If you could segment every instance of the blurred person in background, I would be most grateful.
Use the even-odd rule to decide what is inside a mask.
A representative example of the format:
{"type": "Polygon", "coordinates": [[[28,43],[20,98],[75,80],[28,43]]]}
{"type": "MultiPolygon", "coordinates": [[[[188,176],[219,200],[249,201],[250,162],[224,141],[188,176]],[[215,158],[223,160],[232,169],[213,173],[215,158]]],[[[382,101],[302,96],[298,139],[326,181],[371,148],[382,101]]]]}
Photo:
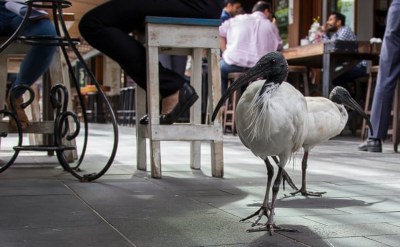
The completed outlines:
{"type": "Polygon", "coordinates": [[[244,11],[242,9],[241,1],[237,0],[225,0],[225,6],[222,11],[220,19],[221,19],[221,23],[222,23],[238,14],[240,11],[244,11]]]}
{"type": "Polygon", "coordinates": [[[234,72],[243,72],[254,66],[261,57],[270,52],[277,50],[281,43],[278,28],[271,20],[273,19],[270,4],[263,1],[259,1],[254,6],[251,14],[244,14],[231,18],[223,23],[222,24],[219,29],[220,37],[220,47],[222,51],[222,59],[220,60],[221,76],[221,86],[222,94],[226,91],[228,84],[228,74],[234,72]]]}

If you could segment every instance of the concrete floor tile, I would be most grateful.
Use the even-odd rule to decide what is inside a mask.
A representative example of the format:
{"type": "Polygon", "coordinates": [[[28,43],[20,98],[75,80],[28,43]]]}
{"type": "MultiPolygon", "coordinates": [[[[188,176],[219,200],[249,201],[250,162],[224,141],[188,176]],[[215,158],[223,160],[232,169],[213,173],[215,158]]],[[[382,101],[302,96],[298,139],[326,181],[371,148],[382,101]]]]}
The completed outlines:
{"type": "Polygon", "coordinates": [[[62,182],[57,180],[51,179],[50,180],[41,178],[43,179],[11,179],[3,180],[5,179],[0,180],[0,199],[4,196],[24,196],[45,195],[56,195],[69,194],[71,193],[67,190],[62,182]]]}
{"type": "Polygon", "coordinates": [[[0,230],[10,229],[40,228],[47,227],[55,228],[60,227],[85,226],[91,226],[100,224],[102,222],[100,218],[95,215],[89,208],[73,195],[46,195],[36,196],[25,195],[21,196],[2,196],[1,198],[0,230]]]}
{"type": "Polygon", "coordinates": [[[380,243],[384,244],[388,246],[395,247],[399,246],[400,240],[400,235],[398,234],[394,235],[388,235],[372,236],[368,236],[368,238],[380,243]]]}
{"type": "Polygon", "coordinates": [[[133,247],[132,243],[121,237],[121,235],[105,224],[100,225],[85,226],[59,227],[49,228],[45,227],[39,228],[29,228],[9,230],[0,230],[1,246],[8,247],[72,247],[70,246],[79,247],[133,247]]]}
{"type": "MultiPolygon", "coordinates": [[[[333,246],[354,247],[361,247],[359,246],[368,247],[383,247],[388,246],[381,242],[366,238],[362,237],[346,237],[344,238],[333,238],[323,239],[324,242],[329,246],[333,246]]],[[[320,240],[314,241],[316,240],[307,240],[309,241],[305,241],[305,243],[311,246],[320,246],[320,240]]]]}

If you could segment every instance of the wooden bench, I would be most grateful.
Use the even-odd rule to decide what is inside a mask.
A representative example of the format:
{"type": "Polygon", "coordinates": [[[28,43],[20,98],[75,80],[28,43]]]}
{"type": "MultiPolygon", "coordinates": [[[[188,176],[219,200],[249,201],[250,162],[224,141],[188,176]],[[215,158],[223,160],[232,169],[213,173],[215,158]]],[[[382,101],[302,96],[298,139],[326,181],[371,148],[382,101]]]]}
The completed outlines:
{"type": "Polygon", "coordinates": [[[201,98],[190,108],[190,123],[185,124],[159,125],[159,54],[182,55],[191,55],[193,60],[191,78],[191,84],[199,95],[201,95],[202,69],[202,59],[204,53],[208,61],[208,87],[207,118],[212,115],[213,110],[220,97],[221,86],[219,62],[219,38],[218,27],[221,21],[212,19],[173,18],[167,17],[150,17],[146,18],[146,34],[145,43],[147,54],[147,92],[137,86],[136,95],[137,163],[138,170],[146,170],[147,165],[146,158],[146,138],[150,140],[151,177],[156,178],[161,178],[161,160],[160,141],[189,141],[191,146],[190,157],[190,165],[192,169],[200,169],[201,157],[201,141],[211,142],[211,156],[212,177],[223,177],[223,138],[221,122],[221,115],[213,124],[207,119],[203,125],[201,119],[201,98]],[[149,125],[141,125],[138,121],[146,112],[146,92],[149,121],[149,125]]]}

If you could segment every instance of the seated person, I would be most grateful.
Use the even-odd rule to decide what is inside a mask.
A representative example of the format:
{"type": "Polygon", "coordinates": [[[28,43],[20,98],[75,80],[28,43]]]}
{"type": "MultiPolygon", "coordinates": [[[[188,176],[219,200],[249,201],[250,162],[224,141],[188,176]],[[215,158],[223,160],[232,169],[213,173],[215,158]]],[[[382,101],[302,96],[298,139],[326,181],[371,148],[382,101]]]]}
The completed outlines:
{"type": "Polygon", "coordinates": [[[254,5],[252,14],[247,14],[239,15],[224,22],[219,28],[221,49],[223,53],[220,61],[221,75],[221,82],[222,94],[226,91],[228,84],[228,74],[232,72],[244,72],[249,68],[254,66],[259,59],[264,55],[273,51],[277,51],[281,41],[277,27],[271,20],[272,18],[271,7],[269,3],[263,1],[259,1],[254,5]]]}
{"type": "MultiPolygon", "coordinates": [[[[351,41],[355,41],[357,40],[356,36],[352,30],[347,26],[345,24],[346,17],[342,14],[337,12],[332,12],[329,17],[325,25],[324,29],[325,33],[322,37],[324,41],[333,41],[338,40],[351,41]]],[[[366,61],[362,61],[355,66],[351,69],[333,80],[333,86],[341,86],[346,88],[350,92],[354,94],[354,90],[349,82],[354,82],[356,79],[367,75],[366,68],[366,61]]]]}
{"type": "Polygon", "coordinates": [[[238,14],[241,8],[241,1],[239,0],[225,0],[225,6],[222,11],[220,19],[221,19],[221,23],[222,23],[238,14]]]}
{"type": "MultiPolygon", "coordinates": [[[[52,60],[54,54],[56,50],[56,46],[32,45],[32,47],[21,63],[19,72],[16,78],[12,83],[11,88],[22,84],[30,86],[47,70],[52,60]]],[[[19,26],[23,18],[22,16],[15,13],[6,8],[6,2],[0,0],[0,36],[11,36],[19,26]]],[[[46,17],[44,18],[40,18],[30,19],[24,29],[22,35],[27,37],[32,36],[56,36],[56,32],[53,23],[46,17]]],[[[26,128],[28,124],[28,119],[23,108],[21,106],[23,99],[24,90],[20,90],[16,94],[13,100],[18,118],[21,124],[22,129],[26,128]]],[[[7,97],[7,105],[10,110],[10,100],[8,95],[7,97]]],[[[11,120],[10,124],[15,127],[15,123],[11,120]]]]}
{"type": "MultiPolygon", "coordinates": [[[[147,84],[146,79],[146,53],[145,48],[142,43],[134,39],[130,34],[134,30],[139,31],[143,29],[146,16],[174,17],[187,18],[204,18],[215,19],[219,18],[223,7],[223,0],[193,1],[169,0],[167,5],[165,1],[151,0],[142,1],[138,0],[126,0],[124,1],[107,1],[97,6],[86,13],[81,19],[79,25],[79,29],[81,34],[89,44],[109,57],[117,62],[121,67],[141,88],[146,89],[147,84]]],[[[186,83],[186,79],[174,71],[161,66],[159,68],[159,86],[161,98],[161,109],[160,124],[173,124],[188,109],[193,105],[198,98],[197,94],[192,86],[186,83]]],[[[144,116],[142,123],[148,123],[148,117],[144,116]]]]}

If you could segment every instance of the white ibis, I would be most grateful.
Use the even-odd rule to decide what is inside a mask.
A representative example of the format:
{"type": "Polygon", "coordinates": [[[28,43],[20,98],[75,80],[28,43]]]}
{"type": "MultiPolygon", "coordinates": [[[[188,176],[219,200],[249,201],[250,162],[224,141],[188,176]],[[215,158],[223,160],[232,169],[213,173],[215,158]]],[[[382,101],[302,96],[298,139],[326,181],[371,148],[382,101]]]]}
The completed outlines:
{"type": "Polygon", "coordinates": [[[338,86],[331,91],[329,98],[321,97],[305,97],[306,99],[308,111],[308,132],[303,144],[304,153],[302,161],[302,185],[300,189],[293,193],[290,194],[294,195],[300,193],[304,196],[320,196],[326,192],[310,192],[306,190],[306,174],[309,151],[320,143],[328,140],[340,134],[345,127],[348,120],[348,114],[345,106],[355,111],[366,119],[372,133],[372,126],[367,116],[362,109],[345,88],[338,86]]]}
{"type": "Polygon", "coordinates": [[[250,231],[260,231],[267,230],[271,233],[275,230],[289,231],[290,229],[281,228],[275,225],[274,216],[275,203],[284,171],[284,167],[294,152],[300,149],[307,134],[307,107],[305,99],[301,93],[288,83],[284,82],[287,76],[288,66],[286,61],[282,54],[275,52],[271,52],[261,58],[254,67],[250,69],[235,81],[227,90],[218,103],[212,117],[214,119],[220,107],[233,92],[242,86],[257,79],[261,79],[250,84],[242,95],[238,103],[236,113],[236,120],[238,134],[243,144],[253,152],[253,154],[263,159],[267,167],[268,174],[267,187],[263,203],[260,209],[248,217],[241,220],[243,221],[258,216],[252,226],[257,225],[263,215],[269,219],[264,226],[250,231]],[[267,156],[279,156],[279,161],[278,166],[279,170],[273,185],[271,203],[269,203],[269,195],[273,174],[273,167],[269,161],[267,156]]]}

